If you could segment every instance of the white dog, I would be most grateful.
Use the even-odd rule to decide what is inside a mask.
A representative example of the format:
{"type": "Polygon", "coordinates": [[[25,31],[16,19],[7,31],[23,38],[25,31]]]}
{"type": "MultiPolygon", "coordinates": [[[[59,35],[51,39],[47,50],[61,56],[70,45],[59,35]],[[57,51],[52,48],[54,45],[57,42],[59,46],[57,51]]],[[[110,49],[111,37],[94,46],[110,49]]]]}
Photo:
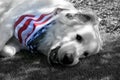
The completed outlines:
{"type": "Polygon", "coordinates": [[[0,37],[1,35],[0,42],[0,54],[4,56],[14,56],[16,52],[18,52],[21,48],[25,48],[30,50],[32,53],[36,52],[45,54],[48,58],[48,61],[52,64],[59,64],[71,66],[77,64],[79,61],[79,59],[84,57],[98,53],[101,48],[102,44],[101,38],[100,36],[98,26],[99,28],[99,21],[97,17],[94,13],[87,11],[88,12],[83,11],[79,11],[69,2],[62,0],[31,0],[33,1],[25,0],[19,0],[21,1],[15,0],[0,0],[0,17],[1,15],[0,22],[0,26],[1,24],[0,31],[0,37]],[[19,41],[21,42],[19,44],[18,40],[19,41]],[[15,39],[16,36],[17,39],[15,39]]]}

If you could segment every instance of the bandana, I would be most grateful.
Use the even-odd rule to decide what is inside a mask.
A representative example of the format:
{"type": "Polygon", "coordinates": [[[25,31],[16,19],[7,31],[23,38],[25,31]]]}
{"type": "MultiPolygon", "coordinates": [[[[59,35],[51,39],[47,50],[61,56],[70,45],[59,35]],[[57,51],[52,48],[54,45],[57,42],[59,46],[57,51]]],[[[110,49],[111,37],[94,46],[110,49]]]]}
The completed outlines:
{"type": "Polygon", "coordinates": [[[55,16],[55,11],[52,12],[47,14],[33,15],[23,15],[16,20],[14,27],[14,33],[15,37],[19,40],[19,42],[25,46],[29,49],[34,50],[32,49],[36,48],[38,43],[37,43],[33,45],[32,46],[32,42],[34,42],[34,40],[35,40],[39,37],[43,36],[43,35],[47,30],[47,29],[55,24],[56,14],[55,16]]]}

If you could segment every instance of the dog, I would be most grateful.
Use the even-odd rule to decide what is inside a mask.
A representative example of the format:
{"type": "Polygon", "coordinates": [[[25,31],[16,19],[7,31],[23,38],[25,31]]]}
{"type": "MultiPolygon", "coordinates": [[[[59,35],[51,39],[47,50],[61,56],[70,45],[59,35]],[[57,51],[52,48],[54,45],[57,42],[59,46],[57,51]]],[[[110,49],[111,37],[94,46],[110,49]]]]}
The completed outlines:
{"type": "Polygon", "coordinates": [[[0,37],[1,35],[0,42],[0,54],[3,56],[7,57],[11,57],[15,55],[16,53],[22,49],[27,49],[31,51],[31,53],[38,52],[36,53],[41,53],[47,56],[48,60],[49,63],[53,65],[58,64],[68,66],[72,66],[78,63],[80,59],[98,53],[102,47],[102,41],[100,36],[99,27],[99,19],[96,15],[96,14],[91,11],[81,11],[76,9],[73,5],[73,4],[67,1],[61,0],[31,0],[33,1],[25,0],[19,0],[21,1],[13,0],[0,0],[0,26],[1,24],[0,31],[0,37]]]}

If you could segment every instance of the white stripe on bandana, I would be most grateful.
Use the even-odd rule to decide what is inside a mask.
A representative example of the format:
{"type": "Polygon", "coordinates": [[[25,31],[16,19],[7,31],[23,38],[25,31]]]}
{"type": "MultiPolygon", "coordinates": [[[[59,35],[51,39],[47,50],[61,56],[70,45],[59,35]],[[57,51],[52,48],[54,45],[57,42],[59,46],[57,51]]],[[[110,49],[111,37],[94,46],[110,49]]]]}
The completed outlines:
{"type": "Polygon", "coordinates": [[[51,22],[52,24],[54,20],[55,22],[56,17],[55,15],[55,11],[52,12],[47,14],[33,15],[23,15],[17,19],[16,23],[15,21],[14,29],[15,33],[14,31],[15,36],[20,42],[21,43],[25,46],[26,46],[31,49],[32,48],[34,47],[32,46],[36,46],[35,45],[31,46],[33,45],[30,45],[27,44],[31,42],[39,36],[41,36],[44,32],[45,34],[46,29],[51,26],[51,22]]]}

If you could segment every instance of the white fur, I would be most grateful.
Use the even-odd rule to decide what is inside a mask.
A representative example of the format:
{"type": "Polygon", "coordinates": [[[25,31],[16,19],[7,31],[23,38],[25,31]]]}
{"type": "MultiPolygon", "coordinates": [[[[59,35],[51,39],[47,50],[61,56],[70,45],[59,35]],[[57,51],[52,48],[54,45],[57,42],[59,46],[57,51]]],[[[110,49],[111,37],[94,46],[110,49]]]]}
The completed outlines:
{"type": "MultiPolygon", "coordinates": [[[[54,8],[69,9],[59,13],[59,18],[55,21],[57,21],[57,24],[54,26],[48,29],[47,33],[40,44],[38,48],[38,50],[42,51],[46,56],[48,56],[51,50],[55,48],[60,45],[61,45],[61,47],[58,53],[59,53],[58,55],[59,57],[63,56],[62,52],[66,51],[67,52],[73,52],[74,50],[75,54],[74,55],[75,59],[73,64],[75,64],[79,61],[78,58],[82,57],[82,54],[86,51],[87,51],[91,54],[89,55],[99,52],[100,49],[102,44],[98,27],[99,27],[99,21],[96,20],[93,13],[92,15],[90,12],[90,16],[94,17],[93,18],[93,22],[92,20],[88,22],[81,21],[84,19],[80,18],[80,22],[78,19],[69,20],[64,16],[68,13],[75,14],[81,12],[74,8],[72,4],[69,2],[62,0],[31,0],[33,1],[27,0],[0,0],[0,37],[1,35],[0,42],[0,49],[1,53],[0,54],[4,56],[12,56],[22,48],[20,44],[14,39],[13,34],[13,26],[17,18],[24,14],[33,14],[48,13],[52,10],[56,9],[54,8]],[[82,36],[84,40],[82,43],[79,43],[75,38],[77,34],[82,36]],[[12,38],[14,40],[8,40],[12,38]]],[[[85,14],[87,15],[87,11],[85,14]]],[[[83,13],[84,15],[84,12],[83,13]]],[[[89,13],[88,14],[89,16],[89,13]]]]}
{"type": "MultiPolygon", "coordinates": [[[[3,48],[4,50],[3,52],[7,53],[5,52],[6,48],[4,49],[6,43],[13,35],[13,26],[15,22],[16,19],[20,16],[24,14],[35,14],[44,13],[51,12],[49,11],[57,7],[63,7],[70,8],[74,8],[73,6],[69,7],[67,6],[71,5],[71,4],[62,0],[59,0],[59,2],[55,2],[58,0],[31,0],[33,1],[25,0],[19,0],[21,1],[13,0],[0,0],[0,18],[1,16],[0,21],[0,37],[1,35],[0,42],[1,40],[0,45],[0,52],[3,48]],[[66,3],[68,4],[70,5],[66,5],[66,3]]],[[[10,56],[14,55],[11,53],[7,56],[10,56]]],[[[8,55],[6,55],[2,54],[2,55],[6,56],[8,55]]],[[[15,52],[17,51],[19,50],[15,50],[15,52]]],[[[10,48],[13,50],[15,49],[10,48]]]]}

